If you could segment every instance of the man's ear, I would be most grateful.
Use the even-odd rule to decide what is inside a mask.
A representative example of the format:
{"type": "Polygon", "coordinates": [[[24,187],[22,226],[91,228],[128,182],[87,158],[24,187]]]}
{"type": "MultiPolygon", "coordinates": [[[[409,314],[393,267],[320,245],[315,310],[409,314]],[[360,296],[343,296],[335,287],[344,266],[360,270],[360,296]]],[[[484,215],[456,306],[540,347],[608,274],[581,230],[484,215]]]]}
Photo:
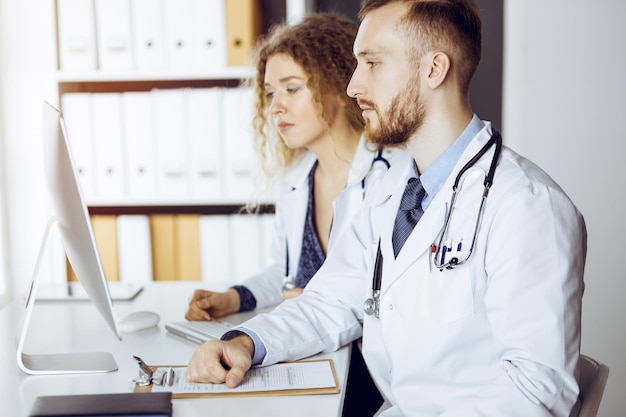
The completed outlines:
{"type": "Polygon", "coordinates": [[[448,75],[450,68],[451,64],[449,56],[443,52],[434,52],[431,57],[429,62],[430,66],[430,70],[428,74],[427,80],[428,86],[432,89],[439,87],[445,80],[448,75]]]}

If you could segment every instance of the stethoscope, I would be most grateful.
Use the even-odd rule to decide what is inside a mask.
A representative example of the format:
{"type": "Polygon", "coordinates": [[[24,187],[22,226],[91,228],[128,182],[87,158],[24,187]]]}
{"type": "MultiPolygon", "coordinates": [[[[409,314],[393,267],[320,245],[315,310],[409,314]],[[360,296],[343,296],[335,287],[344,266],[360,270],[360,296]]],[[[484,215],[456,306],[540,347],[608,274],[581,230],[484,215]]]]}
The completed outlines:
{"type": "MultiPolygon", "coordinates": [[[[445,269],[450,270],[467,263],[473,253],[477,235],[484,210],[485,202],[490,189],[492,185],[497,163],[501,154],[502,140],[500,133],[494,129],[493,133],[487,142],[472,159],[465,164],[456,176],[452,189],[453,193],[451,198],[450,207],[445,219],[443,228],[437,245],[433,244],[431,250],[434,255],[434,266],[441,270],[445,269]],[[451,219],[455,206],[459,184],[464,175],[489,149],[495,143],[495,151],[493,155],[488,173],[486,175],[483,183],[484,187],[480,206],[475,223],[473,236],[470,248],[465,257],[461,260],[457,257],[453,257],[446,261],[445,258],[441,257],[442,245],[446,240],[451,219]]],[[[379,240],[377,253],[374,268],[372,282],[372,296],[364,301],[364,312],[369,315],[373,315],[377,318],[379,317],[380,295],[382,280],[382,268],[383,260],[379,240]]]]}
{"type": "Polygon", "coordinates": [[[289,251],[288,242],[286,238],[285,243],[286,251],[286,255],[285,272],[282,285],[282,291],[288,290],[292,290],[296,287],[295,282],[295,276],[290,275],[289,256],[289,251]]]}
{"type": "MultiPolygon", "coordinates": [[[[282,284],[282,291],[291,290],[296,287],[295,280],[295,276],[291,275],[290,276],[289,256],[289,249],[287,239],[285,243],[286,247],[286,254],[285,271],[282,284]]],[[[388,170],[390,167],[390,163],[383,155],[383,150],[381,147],[378,151],[372,161],[371,168],[377,163],[383,163],[388,170]]],[[[365,182],[366,178],[364,177],[361,181],[361,185],[363,193],[365,192],[365,182]]]]}
{"type": "MultiPolygon", "coordinates": [[[[296,277],[289,274],[289,245],[286,238],[285,241],[285,275],[283,278],[283,291],[288,290],[293,290],[296,286],[296,277]]],[[[383,155],[383,150],[381,147],[378,151],[372,160],[372,164],[370,169],[370,173],[376,163],[382,163],[388,169],[392,166],[387,159],[383,155]]],[[[361,189],[365,195],[365,176],[361,181],[361,189]]]]}
{"type": "MultiPolygon", "coordinates": [[[[390,163],[383,155],[383,150],[382,148],[378,150],[378,151],[374,158],[373,158],[370,170],[371,173],[373,169],[373,168],[376,163],[383,163],[387,170],[391,167],[390,163]]],[[[361,181],[361,186],[363,193],[365,193],[366,177],[364,177],[361,181]]]]}

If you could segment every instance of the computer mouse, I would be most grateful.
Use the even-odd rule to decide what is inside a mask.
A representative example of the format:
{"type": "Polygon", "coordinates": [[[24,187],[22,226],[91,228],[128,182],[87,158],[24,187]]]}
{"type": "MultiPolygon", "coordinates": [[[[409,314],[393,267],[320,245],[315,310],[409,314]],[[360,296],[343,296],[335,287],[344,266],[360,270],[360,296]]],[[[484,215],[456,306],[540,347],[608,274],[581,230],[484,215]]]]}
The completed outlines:
{"type": "Polygon", "coordinates": [[[120,331],[125,332],[132,332],[153,327],[159,323],[160,317],[157,313],[152,312],[148,311],[137,311],[127,315],[119,320],[118,324],[120,331]]]}

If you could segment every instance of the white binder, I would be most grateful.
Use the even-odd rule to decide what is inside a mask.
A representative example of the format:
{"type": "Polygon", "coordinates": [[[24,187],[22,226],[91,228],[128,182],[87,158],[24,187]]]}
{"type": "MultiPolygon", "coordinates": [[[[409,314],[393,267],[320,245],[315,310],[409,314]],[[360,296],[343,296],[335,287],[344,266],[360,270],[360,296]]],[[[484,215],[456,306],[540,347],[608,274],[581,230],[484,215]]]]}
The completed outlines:
{"type": "Polygon", "coordinates": [[[260,247],[260,259],[261,267],[264,268],[273,264],[275,260],[272,259],[271,252],[273,241],[275,234],[275,214],[263,214],[259,216],[260,234],[260,238],[261,242],[260,247]]]}
{"type": "Polygon", "coordinates": [[[132,64],[130,14],[130,0],[96,0],[96,14],[97,42],[98,47],[99,69],[104,71],[131,70],[132,64]]]}
{"type": "Polygon", "coordinates": [[[202,271],[202,281],[206,283],[216,282],[231,282],[231,265],[229,256],[231,236],[229,232],[229,216],[225,215],[202,215],[199,220],[200,234],[201,265],[202,271]]]}
{"type": "Polygon", "coordinates": [[[127,283],[146,283],[153,280],[152,265],[151,240],[149,217],[146,215],[118,215],[117,220],[118,252],[119,272],[120,282],[127,283]]]}
{"type": "Polygon", "coordinates": [[[241,283],[254,274],[259,272],[262,264],[261,259],[261,244],[259,216],[242,214],[240,215],[231,215],[229,219],[230,227],[231,245],[230,249],[231,267],[231,273],[235,283],[241,283]]]}
{"type": "Polygon", "coordinates": [[[190,89],[186,91],[188,115],[187,124],[189,135],[189,159],[188,163],[190,178],[190,200],[196,202],[214,202],[220,198],[222,193],[222,178],[221,174],[223,157],[222,153],[221,124],[221,110],[220,106],[221,88],[206,88],[204,89],[190,89]]]}
{"type": "Polygon", "coordinates": [[[92,128],[92,106],[90,93],[66,93],[61,96],[61,104],[69,141],[78,173],[79,182],[85,199],[88,203],[94,200],[96,193],[96,184],[95,157],[92,128]]]}
{"type": "Polygon", "coordinates": [[[122,96],[122,106],[124,141],[123,145],[127,191],[127,201],[148,204],[154,201],[156,194],[155,156],[153,151],[155,138],[152,114],[152,101],[150,92],[124,92],[122,96]]]}
{"type": "Polygon", "coordinates": [[[162,71],[164,67],[162,23],[162,10],[160,1],[150,0],[131,0],[131,19],[133,55],[133,66],[135,70],[143,72],[155,72],[162,71]]]}
{"type": "Polygon", "coordinates": [[[193,51],[193,41],[191,24],[192,8],[192,0],[162,0],[163,10],[163,23],[164,45],[165,67],[167,71],[186,72],[190,72],[194,62],[193,51]]]}
{"type": "Polygon", "coordinates": [[[169,202],[174,203],[188,200],[189,194],[188,173],[184,94],[182,89],[156,90],[151,91],[154,106],[156,167],[157,194],[159,199],[163,204],[169,202]]]}
{"type": "Polygon", "coordinates": [[[253,195],[254,178],[256,174],[257,159],[253,144],[254,136],[252,122],[254,111],[253,89],[246,87],[224,89],[223,100],[223,141],[225,148],[225,171],[225,192],[226,198],[236,201],[248,201],[253,195]]]}
{"type": "Polygon", "coordinates": [[[201,72],[213,71],[222,69],[227,66],[225,11],[224,0],[192,0],[191,15],[190,19],[192,31],[192,39],[193,69],[201,72]]]}
{"type": "Polygon", "coordinates": [[[60,69],[63,71],[92,71],[97,68],[96,51],[95,18],[93,0],[58,0],[57,12],[58,16],[59,54],[60,62],[60,69]]]}
{"type": "Polygon", "coordinates": [[[97,203],[103,203],[108,204],[122,201],[125,196],[124,177],[125,179],[122,145],[121,104],[121,97],[119,93],[98,93],[92,95],[93,107],[93,120],[94,146],[96,158],[96,173],[97,203]]]}

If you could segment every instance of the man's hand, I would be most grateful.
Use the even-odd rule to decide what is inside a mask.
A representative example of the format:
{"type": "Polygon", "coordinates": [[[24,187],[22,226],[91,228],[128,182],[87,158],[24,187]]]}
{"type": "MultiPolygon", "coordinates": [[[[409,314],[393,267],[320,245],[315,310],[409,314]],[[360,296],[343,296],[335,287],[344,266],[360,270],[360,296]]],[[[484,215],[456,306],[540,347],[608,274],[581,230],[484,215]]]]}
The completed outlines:
{"type": "Polygon", "coordinates": [[[254,352],[254,344],[251,338],[247,334],[242,334],[228,341],[209,341],[199,346],[193,353],[192,358],[187,367],[187,382],[214,383],[225,383],[230,388],[234,388],[240,384],[247,370],[251,367],[251,363],[254,352]]]}
{"type": "Polygon", "coordinates": [[[232,288],[227,291],[221,293],[202,290],[196,290],[189,302],[189,306],[185,316],[186,320],[195,321],[210,320],[238,312],[240,307],[240,298],[238,292],[232,288]]]}

